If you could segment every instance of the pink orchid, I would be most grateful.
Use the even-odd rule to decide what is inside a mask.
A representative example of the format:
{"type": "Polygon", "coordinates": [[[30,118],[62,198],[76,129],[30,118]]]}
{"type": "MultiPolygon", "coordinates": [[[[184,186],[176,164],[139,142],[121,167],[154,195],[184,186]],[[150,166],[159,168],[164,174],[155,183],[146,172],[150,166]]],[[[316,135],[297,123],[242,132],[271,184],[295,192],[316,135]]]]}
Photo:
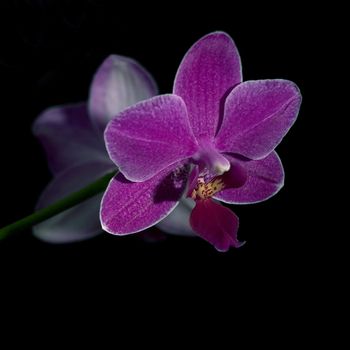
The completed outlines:
{"type": "Polygon", "coordinates": [[[105,142],[110,158],[121,171],[112,179],[102,199],[100,217],[104,230],[113,234],[122,235],[134,233],[161,222],[172,213],[185,193],[191,198],[194,208],[189,218],[193,231],[222,251],[242,245],[237,239],[238,217],[215,200],[238,204],[259,202],[269,198],[278,192],[283,185],[284,176],[283,167],[277,154],[274,150],[296,120],[301,101],[299,89],[293,82],[285,80],[259,80],[242,82],[241,60],[233,40],[226,33],[216,32],[204,37],[194,44],[182,61],[175,79],[173,93],[154,97],[127,108],[110,121],[105,131],[105,142]]]}

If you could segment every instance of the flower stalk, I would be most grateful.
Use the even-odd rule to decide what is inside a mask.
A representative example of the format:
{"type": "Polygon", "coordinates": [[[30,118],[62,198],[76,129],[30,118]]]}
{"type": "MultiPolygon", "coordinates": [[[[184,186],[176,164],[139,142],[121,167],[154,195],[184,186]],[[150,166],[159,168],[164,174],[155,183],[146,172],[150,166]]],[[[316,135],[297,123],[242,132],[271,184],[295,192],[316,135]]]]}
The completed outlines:
{"type": "Polygon", "coordinates": [[[0,229],[0,240],[5,238],[11,234],[25,230],[62,212],[94,196],[99,193],[103,192],[106,188],[110,180],[116,173],[116,170],[107,174],[80,190],[75,192],[52,204],[44,208],[37,211],[32,214],[17,221],[11,224],[0,229]]]}

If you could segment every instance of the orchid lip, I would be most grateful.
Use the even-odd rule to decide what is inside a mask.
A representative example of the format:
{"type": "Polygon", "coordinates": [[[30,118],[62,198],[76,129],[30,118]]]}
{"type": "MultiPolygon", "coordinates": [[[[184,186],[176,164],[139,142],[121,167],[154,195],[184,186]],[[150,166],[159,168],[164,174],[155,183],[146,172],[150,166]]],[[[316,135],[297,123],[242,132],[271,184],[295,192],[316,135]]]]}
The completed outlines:
{"type": "Polygon", "coordinates": [[[199,177],[197,181],[197,186],[192,190],[191,194],[191,198],[194,200],[204,200],[209,199],[215,195],[218,191],[219,192],[226,187],[223,181],[220,177],[217,177],[209,181],[205,181],[204,177],[199,177]]]}

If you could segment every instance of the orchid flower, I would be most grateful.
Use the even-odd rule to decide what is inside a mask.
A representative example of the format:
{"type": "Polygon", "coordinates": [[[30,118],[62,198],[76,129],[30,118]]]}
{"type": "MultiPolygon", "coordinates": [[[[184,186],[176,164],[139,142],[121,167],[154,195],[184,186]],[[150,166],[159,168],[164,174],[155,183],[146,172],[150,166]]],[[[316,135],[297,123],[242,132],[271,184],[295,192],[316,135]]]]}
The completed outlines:
{"type": "Polygon", "coordinates": [[[232,246],[238,248],[241,244],[237,238],[238,218],[231,210],[216,201],[238,204],[264,201],[278,192],[283,185],[284,173],[280,159],[274,150],[296,120],[301,101],[299,89],[293,82],[285,80],[260,80],[243,82],[240,57],[233,40],[224,32],[214,32],[197,41],[184,57],[176,75],[172,94],[160,95],[138,103],[124,110],[109,122],[104,134],[107,150],[111,159],[120,171],[110,182],[101,202],[100,217],[103,229],[111,234],[124,235],[139,232],[164,220],[176,207],[183,196],[193,203],[189,219],[193,231],[220,251],[226,251],[232,246]]]}
{"type": "MultiPolygon", "coordinates": [[[[87,185],[115,168],[115,166],[110,160],[104,145],[103,132],[108,122],[123,109],[140,101],[156,95],[157,89],[155,82],[148,72],[133,60],[122,56],[111,55],[102,64],[97,71],[92,83],[88,102],[49,108],[38,117],[33,126],[33,133],[41,142],[46,152],[50,169],[54,173],[54,178],[41,195],[37,205],[38,209],[46,206],[87,185]]],[[[99,216],[99,207],[102,195],[97,195],[78,205],[33,227],[34,235],[42,240],[53,243],[63,243],[77,241],[93,237],[102,232],[99,216]]]]}

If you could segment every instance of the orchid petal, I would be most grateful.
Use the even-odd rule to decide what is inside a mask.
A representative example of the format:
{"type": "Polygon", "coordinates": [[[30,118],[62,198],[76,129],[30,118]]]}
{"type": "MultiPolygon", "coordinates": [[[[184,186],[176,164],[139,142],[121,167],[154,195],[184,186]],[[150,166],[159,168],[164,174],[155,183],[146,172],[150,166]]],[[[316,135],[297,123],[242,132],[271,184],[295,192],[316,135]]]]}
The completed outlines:
{"type": "Polygon", "coordinates": [[[216,133],[220,121],[221,105],[230,89],[242,81],[241,63],[238,51],[231,37],[222,32],[215,32],[203,37],[190,48],[179,67],[175,80],[174,87],[174,93],[182,97],[186,104],[191,125],[194,133],[197,138],[203,137],[208,139],[212,139],[216,133]]]}
{"type": "MultiPolygon", "coordinates": [[[[33,232],[36,237],[44,241],[51,243],[67,243],[84,240],[95,236],[102,232],[102,228],[99,219],[99,208],[102,194],[99,194],[37,225],[33,227],[33,232]]],[[[113,169],[113,165],[108,163],[94,162],[95,163],[84,164],[73,167],[57,175],[47,187],[42,194],[37,205],[38,209],[45,207],[66,196],[80,189],[104,175],[113,169]]]]}
{"type": "Polygon", "coordinates": [[[267,156],[279,143],[296,120],[301,101],[301,97],[299,89],[293,82],[285,80],[258,80],[256,81],[247,81],[235,87],[227,98],[225,105],[225,110],[223,122],[216,138],[216,145],[218,149],[223,152],[230,152],[238,154],[251,159],[261,159],[267,156]]]}
{"type": "Polygon", "coordinates": [[[89,107],[89,112],[92,122],[102,134],[108,122],[120,112],[126,108],[138,102],[149,98],[157,94],[157,87],[155,82],[151,76],[138,62],[126,57],[114,55],[110,55],[102,64],[97,71],[92,82],[88,107],[89,107]]]}
{"type": "Polygon", "coordinates": [[[226,157],[230,159],[230,169],[222,175],[220,177],[222,180],[224,184],[224,188],[226,189],[231,188],[238,188],[243,186],[247,180],[247,172],[245,168],[237,161],[231,157],[225,155],[226,157]]]}
{"type": "Polygon", "coordinates": [[[54,174],[60,173],[68,168],[80,163],[104,160],[109,161],[106,152],[103,142],[97,136],[88,117],[85,103],[69,105],[50,108],[44,111],[36,120],[33,125],[33,133],[39,140],[43,146],[47,156],[49,167],[54,174]]]}
{"type": "Polygon", "coordinates": [[[238,217],[229,209],[210,199],[196,201],[196,205],[191,214],[190,221],[193,230],[201,237],[213,245],[219,251],[227,251],[231,246],[238,248],[243,244],[238,241],[237,236],[239,221],[238,217]]]}
{"type": "Polygon", "coordinates": [[[149,180],[142,182],[130,182],[120,173],[111,180],[102,200],[100,213],[100,217],[103,229],[111,234],[124,235],[138,232],[154,225],[167,216],[175,207],[178,203],[186,187],[188,175],[188,166],[184,166],[177,164],[169,167],[160,172],[149,180]]]}
{"type": "Polygon", "coordinates": [[[110,157],[127,179],[136,182],[148,180],[162,170],[172,164],[192,156],[199,149],[192,132],[187,118],[186,107],[180,97],[173,95],[162,95],[137,104],[120,113],[117,118],[113,119],[108,125],[105,132],[105,140],[107,149],[110,157]]]}
{"type": "Polygon", "coordinates": [[[241,161],[232,157],[228,156],[231,162],[240,162],[240,164],[245,170],[247,174],[247,179],[244,185],[238,188],[226,188],[215,195],[215,198],[226,203],[239,204],[246,204],[264,201],[276,194],[283,186],[284,180],[284,173],[282,164],[276,152],[273,151],[265,158],[261,160],[251,161],[241,161]]]}
{"type": "Polygon", "coordinates": [[[190,216],[191,212],[195,205],[194,200],[186,198],[182,198],[179,203],[176,207],[170,214],[157,224],[158,228],[163,231],[170,234],[188,236],[194,236],[195,234],[190,225],[190,216]]]}

